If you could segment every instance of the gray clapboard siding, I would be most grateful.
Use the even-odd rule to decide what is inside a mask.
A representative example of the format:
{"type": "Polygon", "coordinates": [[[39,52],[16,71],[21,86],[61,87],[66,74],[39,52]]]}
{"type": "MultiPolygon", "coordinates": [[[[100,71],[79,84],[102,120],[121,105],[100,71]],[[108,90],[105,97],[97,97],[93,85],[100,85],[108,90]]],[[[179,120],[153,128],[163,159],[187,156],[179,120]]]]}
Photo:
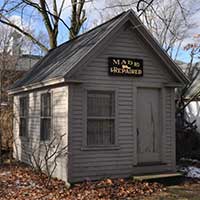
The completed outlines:
{"type": "MultiPolygon", "coordinates": [[[[92,179],[110,177],[121,176],[129,176],[135,172],[141,173],[146,169],[148,172],[148,168],[136,168],[134,166],[137,162],[136,134],[135,131],[136,112],[135,91],[136,85],[146,85],[148,87],[150,82],[160,85],[173,81],[173,78],[164,65],[159,59],[137,34],[127,29],[128,30],[121,30],[115,38],[107,44],[107,48],[100,51],[98,56],[92,60],[89,64],[78,71],[74,78],[85,81],[80,85],[74,85],[70,87],[70,91],[71,99],[70,103],[71,107],[71,125],[70,144],[71,154],[70,159],[69,180],[72,182],[82,180],[88,177],[92,179]],[[84,109],[86,105],[84,99],[86,89],[95,89],[117,90],[117,106],[118,140],[119,149],[112,150],[91,150],[84,151],[83,145],[85,116],[84,109]],[[107,60],[109,56],[114,57],[140,58],[144,60],[144,76],[140,78],[124,77],[116,77],[108,76],[108,66],[107,60]]],[[[173,122],[171,120],[171,89],[166,89],[166,100],[164,109],[166,113],[166,121],[165,125],[167,130],[165,133],[166,141],[163,151],[163,156],[166,166],[158,166],[154,168],[161,171],[170,170],[172,167],[172,153],[174,150],[172,145],[171,126],[173,122]]]]}
{"type": "MultiPolygon", "coordinates": [[[[29,163],[29,159],[27,153],[31,153],[31,149],[37,148],[40,143],[40,95],[44,92],[48,92],[52,93],[52,127],[54,134],[59,135],[66,134],[65,138],[63,138],[63,146],[68,145],[68,86],[60,86],[62,87],[48,89],[44,90],[39,90],[27,93],[21,95],[28,95],[29,99],[29,108],[28,131],[28,139],[19,137],[19,122],[18,124],[19,118],[19,99],[20,95],[14,97],[14,111],[16,118],[14,121],[14,129],[16,140],[14,146],[18,146],[18,149],[15,148],[14,155],[15,157],[24,162],[29,163]],[[20,149],[22,142],[24,147],[20,149]]],[[[67,156],[58,159],[58,165],[54,175],[55,176],[68,182],[67,176],[68,178],[67,171],[67,165],[68,161],[67,156]]],[[[44,150],[43,148],[40,149],[41,157],[44,153],[44,150]]]]}
{"type": "MultiPolygon", "coordinates": [[[[172,92],[174,92],[174,90],[169,88],[169,89],[166,90],[166,113],[165,111],[166,119],[166,123],[165,121],[166,126],[166,130],[165,143],[164,143],[166,147],[165,158],[166,163],[170,163],[169,164],[172,168],[174,163],[173,156],[173,150],[175,147],[173,146],[173,142],[175,134],[175,130],[172,130],[173,124],[174,123],[175,123],[172,118],[172,111],[173,113],[172,107],[172,103],[176,103],[174,102],[172,102],[173,96],[172,97],[172,92]]],[[[175,111],[173,114],[175,115],[175,111]]]]}

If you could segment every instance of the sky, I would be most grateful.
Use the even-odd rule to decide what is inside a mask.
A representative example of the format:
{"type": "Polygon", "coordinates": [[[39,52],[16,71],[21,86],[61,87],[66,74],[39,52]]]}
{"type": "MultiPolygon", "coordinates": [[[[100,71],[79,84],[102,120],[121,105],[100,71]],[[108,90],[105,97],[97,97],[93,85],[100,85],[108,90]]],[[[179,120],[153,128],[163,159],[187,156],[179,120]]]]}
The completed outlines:
{"type": "MultiPolygon", "coordinates": [[[[107,5],[108,7],[108,1],[114,1],[112,0],[93,0],[93,2],[91,3],[87,3],[85,4],[85,8],[87,12],[87,20],[82,29],[81,28],[81,33],[86,31],[91,28],[101,23],[107,19],[114,17],[115,16],[117,12],[110,9],[103,10],[107,5]]],[[[44,26],[42,26],[42,22],[37,19],[39,19],[36,13],[32,13],[29,7],[24,10],[23,22],[25,23],[19,25],[29,27],[31,23],[32,30],[35,32],[36,35],[40,32],[45,30],[44,26]],[[31,21],[30,18],[30,13],[32,16],[31,21]]],[[[184,45],[183,46],[192,41],[191,39],[194,34],[200,33],[200,11],[199,11],[190,19],[189,19],[188,23],[192,23],[194,22],[196,23],[195,27],[190,30],[187,34],[188,36],[184,41],[182,45],[184,45]]],[[[66,27],[60,21],[59,28],[58,43],[60,44],[68,40],[69,33],[66,27]]],[[[69,26],[70,22],[70,12],[71,8],[70,3],[72,1],[66,0],[65,2],[64,9],[62,13],[61,17],[69,26]]],[[[188,52],[187,52],[182,49],[180,49],[178,57],[178,59],[184,61],[184,62],[188,62],[190,57],[189,56],[188,52]]],[[[188,0],[183,2],[187,2],[186,4],[190,2],[192,2],[191,7],[190,6],[191,11],[195,10],[199,5],[200,8],[200,4],[199,2],[200,0],[188,0]]],[[[15,12],[11,18],[15,20],[19,24],[20,22],[21,16],[20,12],[15,12]]],[[[115,0],[114,2],[117,3],[124,2],[125,0],[115,0]]],[[[49,3],[49,7],[51,7],[51,4],[52,0],[47,0],[49,3]]],[[[59,8],[59,3],[61,3],[61,0],[57,0],[59,8]]],[[[130,2],[133,0],[126,0],[126,1],[126,2],[130,2]]],[[[162,0],[166,2],[173,0],[162,0]]],[[[1,7],[1,2],[0,5],[1,7]]]]}
{"type": "MultiPolygon", "coordinates": [[[[114,17],[112,16],[118,14],[119,11],[111,11],[111,9],[103,9],[109,5],[105,4],[109,1],[107,0],[97,0],[92,3],[87,3],[86,6],[86,10],[90,10],[87,13],[87,21],[84,26],[84,31],[93,27],[103,22],[102,18],[108,19],[114,17]],[[101,10],[101,13],[98,11],[101,10]],[[103,12],[103,17],[102,15],[103,12]]],[[[191,9],[188,11],[193,12],[199,7],[199,11],[189,19],[188,18],[188,23],[194,23],[195,21],[195,26],[188,31],[187,29],[187,36],[182,43],[183,48],[186,44],[193,42],[192,38],[195,34],[199,34],[200,32],[200,0],[189,0],[185,1],[181,1],[184,2],[185,7],[191,9]]],[[[186,51],[181,48],[180,47],[177,59],[182,61],[185,62],[189,62],[190,58],[189,52],[186,51]]],[[[68,10],[65,10],[67,11],[63,13],[63,18],[69,19],[70,7],[68,4],[68,10]]],[[[124,2],[124,0],[115,0],[116,4],[120,4],[120,2],[124,2]]],[[[67,38],[65,37],[60,37],[60,43],[64,42],[63,38],[67,38]]],[[[134,0],[126,0],[127,3],[129,3],[133,1],[134,0]]],[[[176,46],[173,55],[174,55],[177,50],[176,46]]],[[[166,4],[167,2],[172,0],[165,0],[166,4]]],[[[195,59],[195,63],[199,60],[195,59]]],[[[128,10],[128,7],[123,8],[128,10]]]]}
{"type": "MultiPolygon", "coordinates": [[[[111,11],[111,9],[107,9],[105,10],[103,9],[109,5],[105,4],[109,1],[103,0],[95,0],[97,1],[93,1],[93,3],[87,3],[85,8],[88,10],[87,15],[87,20],[83,27],[83,32],[101,23],[107,19],[111,18],[115,15],[120,11],[111,11]],[[104,18],[104,20],[101,19],[104,18]]],[[[187,44],[192,42],[192,39],[193,35],[200,33],[200,12],[199,10],[190,20],[189,18],[188,23],[196,23],[194,27],[188,31],[187,32],[187,36],[189,36],[183,40],[182,46],[184,46],[187,44]]],[[[184,1],[186,7],[190,8],[190,10],[192,13],[195,9],[200,8],[200,5],[199,0],[186,0],[188,1],[184,1]]],[[[177,59],[182,61],[185,62],[189,62],[190,58],[190,57],[189,53],[181,48],[180,48],[179,52],[178,57],[177,59]]],[[[67,9],[63,13],[62,18],[68,20],[69,20],[70,6],[71,5],[67,5],[67,9]]],[[[66,37],[66,35],[61,34],[59,38],[59,42],[61,43],[65,41],[66,37]]],[[[116,4],[118,4],[124,0],[115,0],[116,4]]],[[[63,33],[65,32],[64,28],[61,24],[61,31],[63,28],[63,33]]],[[[126,0],[128,4],[129,3],[133,1],[132,0],[126,0]]],[[[176,47],[173,53],[174,55],[177,49],[176,47]]],[[[123,8],[128,10],[128,7],[123,8]]],[[[165,0],[165,2],[166,2],[171,0],[165,0]]],[[[195,59],[196,62],[199,61],[195,59]]]]}

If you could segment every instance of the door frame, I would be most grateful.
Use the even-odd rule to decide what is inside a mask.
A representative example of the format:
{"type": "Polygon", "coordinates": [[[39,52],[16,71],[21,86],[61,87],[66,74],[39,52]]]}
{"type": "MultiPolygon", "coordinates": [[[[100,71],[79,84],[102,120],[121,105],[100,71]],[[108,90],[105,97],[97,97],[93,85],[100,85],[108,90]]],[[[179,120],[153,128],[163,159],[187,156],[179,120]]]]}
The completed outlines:
{"type": "Polygon", "coordinates": [[[161,163],[164,163],[165,157],[164,153],[165,147],[165,118],[166,120],[165,113],[165,108],[166,102],[165,104],[166,93],[165,88],[163,84],[155,83],[137,83],[139,84],[133,83],[133,123],[134,145],[134,153],[133,164],[134,166],[138,166],[138,153],[137,134],[137,112],[137,93],[138,88],[156,89],[160,89],[161,93],[161,118],[162,116],[161,125],[161,134],[162,132],[160,139],[160,157],[161,163]]]}

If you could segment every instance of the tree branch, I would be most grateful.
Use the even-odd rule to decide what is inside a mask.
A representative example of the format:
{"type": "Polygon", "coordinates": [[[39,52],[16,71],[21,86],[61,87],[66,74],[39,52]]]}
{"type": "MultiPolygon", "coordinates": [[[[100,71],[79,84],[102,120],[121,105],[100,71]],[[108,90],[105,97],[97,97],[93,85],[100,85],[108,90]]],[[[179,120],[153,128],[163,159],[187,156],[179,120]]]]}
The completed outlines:
{"type": "MultiPolygon", "coordinates": [[[[70,27],[66,24],[62,18],[60,18],[61,12],[60,12],[58,16],[56,16],[51,12],[47,10],[46,11],[46,12],[54,17],[58,17],[59,19],[68,30],[70,31],[70,27]]],[[[38,7],[38,4],[30,2],[32,1],[27,0],[22,0],[30,6],[32,6],[38,9],[39,12],[41,12],[41,9],[39,5],[38,7]]],[[[66,0],[63,0],[63,5],[64,3],[64,1],[66,0]]],[[[63,6],[62,7],[63,9],[63,6]]]]}
{"type": "Polygon", "coordinates": [[[149,1],[151,2],[147,2],[144,0],[139,0],[136,7],[137,8],[137,12],[140,12],[141,10],[141,12],[138,17],[140,17],[148,8],[149,7],[151,6],[154,0],[149,1]],[[148,5],[144,8],[140,8],[140,4],[143,3],[147,4],[148,5]]]}
{"type": "Polygon", "coordinates": [[[28,38],[34,43],[36,44],[42,49],[46,52],[48,51],[48,48],[40,42],[30,34],[19,27],[6,18],[0,14],[0,21],[1,23],[9,26],[17,30],[28,38]],[[3,18],[6,20],[1,19],[3,18]]]}

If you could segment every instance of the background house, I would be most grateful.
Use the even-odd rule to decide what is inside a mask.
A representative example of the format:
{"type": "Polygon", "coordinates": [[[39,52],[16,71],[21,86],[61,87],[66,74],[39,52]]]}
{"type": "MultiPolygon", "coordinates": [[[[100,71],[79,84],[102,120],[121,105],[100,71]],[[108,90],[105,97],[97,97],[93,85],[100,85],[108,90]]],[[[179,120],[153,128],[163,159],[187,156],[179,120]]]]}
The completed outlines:
{"type": "Polygon", "coordinates": [[[190,121],[188,122],[192,122],[196,121],[197,129],[197,130],[200,134],[200,63],[195,63],[193,67],[194,69],[194,76],[196,76],[195,80],[192,83],[187,90],[185,95],[186,101],[186,102],[191,99],[193,99],[192,100],[186,108],[185,110],[185,114],[186,120],[190,121]]]}
{"type": "MultiPolygon", "coordinates": [[[[3,44],[1,42],[0,57],[0,102],[1,110],[0,114],[1,126],[1,134],[2,142],[1,147],[2,145],[3,150],[11,150],[12,148],[13,137],[12,130],[12,119],[13,115],[12,108],[12,98],[9,97],[8,93],[8,89],[14,82],[20,78],[40,59],[41,59],[41,56],[35,55],[25,54],[24,55],[22,50],[21,49],[21,38],[20,40],[21,35],[16,32],[12,32],[12,34],[8,38],[3,44]]],[[[3,42],[3,37],[2,40],[3,42]]]]}

